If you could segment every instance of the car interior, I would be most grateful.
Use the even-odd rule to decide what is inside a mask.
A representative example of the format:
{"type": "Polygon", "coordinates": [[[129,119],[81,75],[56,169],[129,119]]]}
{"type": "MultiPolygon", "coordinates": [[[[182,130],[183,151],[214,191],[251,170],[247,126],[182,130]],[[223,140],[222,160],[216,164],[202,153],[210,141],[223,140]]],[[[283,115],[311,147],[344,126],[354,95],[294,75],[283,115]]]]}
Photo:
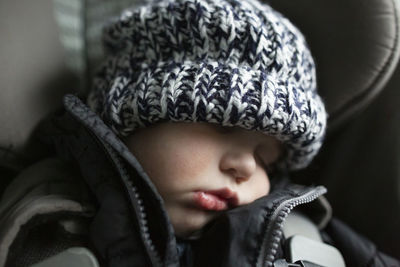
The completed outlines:
{"type": "MultiPolygon", "coordinates": [[[[328,1],[306,0],[267,0],[269,4],[290,19],[304,34],[315,59],[317,69],[318,89],[325,103],[329,115],[327,136],[321,151],[307,169],[293,173],[292,177],[297,182],[308,184],[322,184],[328,188],[327,197],[333,208],[333,215],[339,218],[363,235],[375,242],[381,251],[400,259],[400,68],[398,64],[400,52],[400,2],[396,0],[346,0],[328,1]]],[[[84,98],[90,86],[90,78],[103,54],[99,43],[102,23],[128,5],[140,5],[138,0],[121,0],[109,2],[98,0],[63,1],[59,0],[20,1],[4,0],[0,2],[0,35],[2,39],[0,47],[0,196],[12,179],[23,169],[44,157],[45,153],[33,135],[39,122],[62,106],[62,97],[67,93],[72,93],[84,98]]]]}

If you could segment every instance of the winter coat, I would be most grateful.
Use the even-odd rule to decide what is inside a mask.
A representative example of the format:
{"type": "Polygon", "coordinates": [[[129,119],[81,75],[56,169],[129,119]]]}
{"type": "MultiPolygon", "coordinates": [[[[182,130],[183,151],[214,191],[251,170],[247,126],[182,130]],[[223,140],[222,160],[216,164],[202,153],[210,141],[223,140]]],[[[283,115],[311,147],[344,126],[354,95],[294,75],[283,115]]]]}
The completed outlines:
{"type": "Polygon", "coordinates": [[[39,135],[47,146],[54,148],[56,157],[44,160],[22,173],[6,193],[0,205],[0,235],[6,237],[0,241],[0,266],[28,266],[73,245],[85,246],[92,250],[102,266],[118,267],[149,266],[231,266],[250,267],[278,266],[279,260],[286,258],[285,237],[282,232],[285,219],[293,209],[300,210],[315,222],[323,232],[324,241],[335,245],[341,252],[348,266],[400,266],[399,262],[377,251],[371,242],[359,236],[341,222],[330,218],[323,196],[327,190],[323,186],[307,187],[289,183],[283,178],[277,182],[270,193],[250,204],[227,211],[206,226],[200,238],[193,240],[180,240],[176,238],[164,207],[162,199],[139,163],[126,147],[101,120],[74,96],[68,96],[64,99],[66,112],[53,117],[40,127],[39,135]],[[29,207],[36,201],[41,204],[41,209],[29,207]],[[17,213],[24,208],[38,212],[17,213]],[[26,253],[36,256],[29,258],[26,253]]]}

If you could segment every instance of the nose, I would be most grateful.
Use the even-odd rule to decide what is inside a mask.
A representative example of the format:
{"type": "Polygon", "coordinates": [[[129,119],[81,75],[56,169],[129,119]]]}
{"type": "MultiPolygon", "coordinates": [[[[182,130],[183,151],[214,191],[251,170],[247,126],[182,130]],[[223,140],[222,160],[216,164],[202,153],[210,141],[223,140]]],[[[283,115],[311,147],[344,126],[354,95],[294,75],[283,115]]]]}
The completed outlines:
{"type": "Polygon", "coordinates": [[[247,152],[243,151],[229,152],[224,155],[221,159],[220,163],[220,167],[221,171],[227,173],[235,179],[239,183],[246,181],[251,178],[257,167],[256,159],[253,154],[249,151],[247,152]]]}

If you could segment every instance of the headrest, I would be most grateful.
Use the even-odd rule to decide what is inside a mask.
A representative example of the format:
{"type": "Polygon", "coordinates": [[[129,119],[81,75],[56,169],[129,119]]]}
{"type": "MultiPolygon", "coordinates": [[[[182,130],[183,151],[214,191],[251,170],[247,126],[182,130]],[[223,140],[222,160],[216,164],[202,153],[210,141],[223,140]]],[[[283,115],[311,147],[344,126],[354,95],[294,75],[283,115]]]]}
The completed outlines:
{"type": "Polygon", "coordinates": [[[393,72],[398,62],[400,49],[399,38],[399,2],[395,0],[372,0],[367,2],[362,0],[340,0],[330,1],[308,0],[295,1],[289,0],[270,0],[269,3],[276,9],[287,16],[304,34],[316,61],[318,90],[324,101],[329,115],[328,124],[328,136],[347,122],[366,106],[381,91],[393,72]]]}
{"type": "Polygon", "coordinates": [[[36,2],[26,0],[18,4],[11,0],[6,0],[1,3],[0,14],[0,34],[1,38],[0,53],[1,66],[0,71],[0,167],[15,168],[23,167],[24,163],[30,156],[26,148],[30,134],[40,119],[53,110],[62,105],[62,96],[67,92],[73,92],[72,80],[65,66],[64,52],[60,42],[58,30],[54,17],[52,0],[48,0],[36,2]]]}

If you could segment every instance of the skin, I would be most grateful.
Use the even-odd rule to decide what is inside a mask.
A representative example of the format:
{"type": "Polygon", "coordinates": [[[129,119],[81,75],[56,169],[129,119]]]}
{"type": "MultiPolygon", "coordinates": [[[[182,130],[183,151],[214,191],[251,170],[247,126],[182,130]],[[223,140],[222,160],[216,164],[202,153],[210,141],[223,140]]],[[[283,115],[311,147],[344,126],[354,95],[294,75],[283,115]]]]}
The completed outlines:
{"type": "Polygon", "coordinates": [[[138,130],[128,137],[125,141],[130,150],[137,158],[163,198],[166,210],[177,236],[187,237],[201,229],[221,212],[200,209],[194,203],[194,192],[220,189],[226,187],[237,193],[239,200],[239,206],[247,204],[269,193],[270,184],[266,166],[275,162],[279,157],[282,151],[280,143],[274,138],[258,132],[250,131],[235,127],[223,127],[218,125],[206,123],[182,123],[170,122],[156,124],[150,127],[138,130]]]}

